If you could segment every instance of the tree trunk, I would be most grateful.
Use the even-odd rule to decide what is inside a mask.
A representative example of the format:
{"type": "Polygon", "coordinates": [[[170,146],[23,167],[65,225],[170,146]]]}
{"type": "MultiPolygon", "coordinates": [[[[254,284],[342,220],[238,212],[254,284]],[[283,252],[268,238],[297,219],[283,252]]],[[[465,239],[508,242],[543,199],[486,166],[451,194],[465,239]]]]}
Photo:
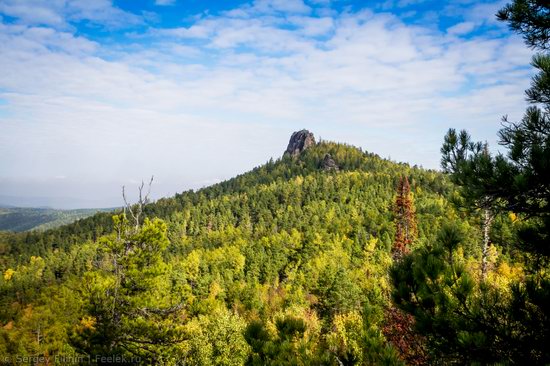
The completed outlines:
{"type": "Polygon", "coordinates": [[[493,219],[493,214],[489,208],[484,208],[483,232],[482,257],[481,270],[481,276],[482,280],[485,280],[487,275],[487,260],[489,244],[489,235],[490,229],[493,219]]]}

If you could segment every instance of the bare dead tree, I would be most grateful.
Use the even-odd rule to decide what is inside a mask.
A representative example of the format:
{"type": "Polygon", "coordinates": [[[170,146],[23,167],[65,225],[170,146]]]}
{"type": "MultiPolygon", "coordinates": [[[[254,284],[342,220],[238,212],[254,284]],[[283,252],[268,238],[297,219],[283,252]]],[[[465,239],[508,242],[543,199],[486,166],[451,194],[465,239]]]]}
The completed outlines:
{"type": "Polygon", "coordinates": [[[138,230],[140,225],[140,219],[143,212],[144,206],[149,203],[149,196],[151,192],[152,183],[153,183],[154,176],[152,176],[147,186],[147,190],[148,191],[144,192],[145,184],[143,180],[138,188],[139,195],[138,196],[138,201],[134,204],[129,203],[126,196],[125,190],[125,186],[122,186],[122,194],[125,206],[124,207],[124,216],[128,212],[133,222],[135,229],[138,230]]]}

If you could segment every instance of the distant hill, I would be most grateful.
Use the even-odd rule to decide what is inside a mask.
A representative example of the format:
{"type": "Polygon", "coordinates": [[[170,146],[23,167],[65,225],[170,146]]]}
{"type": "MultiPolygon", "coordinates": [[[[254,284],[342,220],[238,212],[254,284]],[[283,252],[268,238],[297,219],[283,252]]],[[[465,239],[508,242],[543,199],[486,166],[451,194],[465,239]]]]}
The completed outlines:
{"type": "Polygon", "coordinates": [[[112,209],[88,209],[60,210],[48,208],[31,208],[7,207],[7,204],[0,207],[0,231],[10,231],[19,232],[31,230],[43,231],[72,223],[76,221],[93,215],[98,212],[104,212],[112,209]]]}

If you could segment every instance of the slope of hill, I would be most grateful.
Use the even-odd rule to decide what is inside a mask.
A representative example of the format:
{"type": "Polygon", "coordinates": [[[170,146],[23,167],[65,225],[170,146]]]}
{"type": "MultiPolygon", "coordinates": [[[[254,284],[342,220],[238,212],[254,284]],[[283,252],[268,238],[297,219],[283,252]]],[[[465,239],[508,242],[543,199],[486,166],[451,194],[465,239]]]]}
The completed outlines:
{"type": "Polygon", "coordinates": [[[71,223],[78,220],[91,216],[100,211],[107,211],[111,209],[87,209],[65,210],[60,210],[48,208],[30,208],[6,207],[0,209],[0,231],[3,230],[18,232],[32,230],[43,231],[71,223]]]}
{"type": "MultiPolygon", "coordinates": [[[[436,171],[428,170],[386,160],[373,153],[364,152],[352,146],[328,142],[322,142],[302,152],[296,159],[286,154],[276,161],[270,160],[265,164],[239,176],[217,184],[196,191],[190,190],[169,198],[163,198],[144,207],[145,216],[170,219],[174,213],[189,210],[197,204],[226,196],[252,192],[263,186],[276,185],[289,181],[293,178],[311,175],[315,178],[333,174],[322,169],[323,158],[328,154],[337,162],[341,174],[352,172],[364,172],[377,177],[386,176],[384,189],[390,197],[400,176],[404,174],[409,174],[417,186],[437,195],[445,195],[450,188],[450,184],[442,174],[436,171]]],[[[112,212],[99,212],[94,215],[65,226],[49,230],[44,233],[27,233],[14,236],[13,241],[25,240],[26,246],[10,246],[16,257],[20,254],[31,255],[42,255],[52,248],[61,248],[66,249],[87,240],[95,240],[102,235],[109,233],[113,230],[112,212]]]]}
{"type": "MultiPolygon", "coordinates": [[[[164,220],[145,221],[139,230],[120,222],[114,226],[111,213],[101,213],[65,226],[40,233],[1,234],[0,239],[0,269],[4,275],[0,279],[0,322],[0,352],[13,355],[14,349],[47,355],[90,354],[137,356],[149,362],[184,360],[190,364],[279,364],[283,362],[310,364],[338,364],[342,360],[355,358],[372,363],[399,363],[396,350],[382,336],[383,310],[389,302],[388,268],[391,263],[390,249],[394,238],[393,207],[397,182],[405,175],[413,186],[419,234],[414,246],[422,246],[434,241],[442,222],[455,215],[445,198],[452,186],[442,174],[385,160],[347,145],[324,142],[312,146],[294,156],[289,154],[227,181],[195,192],[189,191],[145,206],[145,216],[164,220]],[[42,336],[37,341],[36,332],[39,327],[42,336]]],[[[464,229],[474,234],[474,229],[464,222],[464,229]]]]}

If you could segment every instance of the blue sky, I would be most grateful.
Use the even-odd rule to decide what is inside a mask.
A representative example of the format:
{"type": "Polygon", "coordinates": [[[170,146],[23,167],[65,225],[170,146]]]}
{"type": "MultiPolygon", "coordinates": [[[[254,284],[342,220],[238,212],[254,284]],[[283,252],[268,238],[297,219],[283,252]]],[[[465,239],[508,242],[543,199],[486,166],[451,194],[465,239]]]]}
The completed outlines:
{"type": "Polygon", "coordinates": [[[207,185],[232,177],[281,154],[292,132],[305,127],[324,139],[351,143],[381,156],[438,169],[441,140],[448,127],[467,128],[476,139],[489,141],[496,148],[496,135],[502,115],[519,120],[525,107],[523,91],[529,86],[531,53],[518,37],[494,19],[494,14],[506,1],[447,1],[399,0],[380,1],[278,0],[236,1],[162,0],[139,1],[79,0],[0,0],[0,203],[84,207],[112,206],[120,203],[119,192],[122,185],[130,187],[153,174],[157,178],[153,190],[156,197],[207,185]]]}

